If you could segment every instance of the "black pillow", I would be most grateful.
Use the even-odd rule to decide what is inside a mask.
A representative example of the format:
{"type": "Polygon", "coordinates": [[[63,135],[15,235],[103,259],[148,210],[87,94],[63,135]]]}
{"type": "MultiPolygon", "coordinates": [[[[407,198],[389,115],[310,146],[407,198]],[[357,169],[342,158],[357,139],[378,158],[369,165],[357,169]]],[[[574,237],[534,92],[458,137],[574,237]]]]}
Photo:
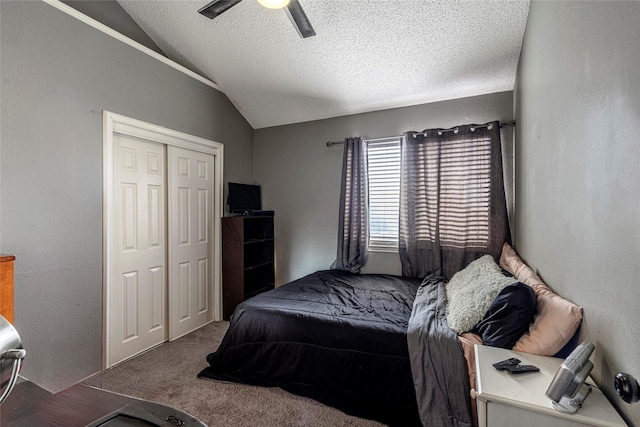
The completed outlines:
{"type": "Polygon", "coordinates": [[[528,285],[518,282],[504,288],[497,296],[480,322],[471,330],[482,337],[483,344],[490,346],[511,349],[522,335],[527,332],[535,314],[536,299],[534,290],[528,285]]]}

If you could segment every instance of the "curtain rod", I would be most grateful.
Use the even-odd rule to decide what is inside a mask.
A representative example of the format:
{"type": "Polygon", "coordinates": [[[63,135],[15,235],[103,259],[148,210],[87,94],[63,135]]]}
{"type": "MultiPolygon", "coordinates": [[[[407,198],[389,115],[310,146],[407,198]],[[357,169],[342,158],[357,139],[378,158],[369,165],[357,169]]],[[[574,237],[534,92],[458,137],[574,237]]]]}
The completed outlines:
{"type": "MultiPolygon", "coordinates": [[[[389,139],[397,139],[402,137],[403,135],[395,136],[376,138],[365,138],[366,141],[374,142],[389,139]]],[[[500,128],[507,127],[515,127],[517,122],[514,120],[504,123],[500,122],[500,128]]],[[[330,141],[325,143],[327,147],[330,147],[336,145],[344,144],[344,141],[330,141]]],[[[442,129],[441,132],[456,131],[457,127],[446,129],[442,129]]],[[[490,123],[483,125],[475,125],[476,128],[487,127],[490,123]]],[[[424,132],[420,132],[416,134],[424,134],[424,132]]]]}

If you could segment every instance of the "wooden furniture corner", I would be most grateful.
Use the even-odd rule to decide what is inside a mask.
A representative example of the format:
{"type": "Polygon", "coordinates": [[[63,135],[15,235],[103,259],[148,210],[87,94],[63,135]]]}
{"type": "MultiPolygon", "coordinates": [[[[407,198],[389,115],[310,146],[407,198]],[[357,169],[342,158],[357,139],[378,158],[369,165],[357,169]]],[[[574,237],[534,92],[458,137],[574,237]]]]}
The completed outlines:
{"type": "Polygon", "coordinates": [[[0,254],[0,314],[6,318],[9,322],[14,323],[14,266],[15,256],[11,255],[4,255],[0,254]]]}

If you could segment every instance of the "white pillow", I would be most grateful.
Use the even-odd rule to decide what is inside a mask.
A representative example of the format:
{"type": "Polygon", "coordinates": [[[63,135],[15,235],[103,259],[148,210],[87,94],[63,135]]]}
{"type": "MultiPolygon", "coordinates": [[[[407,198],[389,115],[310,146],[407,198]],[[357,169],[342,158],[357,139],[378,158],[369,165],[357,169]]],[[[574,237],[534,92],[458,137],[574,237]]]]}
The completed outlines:
{"type": "Polygon", "coordinates": [[[516,278],[503,276],[500,268],[491,255],[485,255],[469,264],[466,268],[456,273],[451,279],[446,287],[447,302],[446,309],[447,322],[450,328],[459,334],[469,331],[482,319],[499,292],[507,286],[517,282],[516,278]]]}

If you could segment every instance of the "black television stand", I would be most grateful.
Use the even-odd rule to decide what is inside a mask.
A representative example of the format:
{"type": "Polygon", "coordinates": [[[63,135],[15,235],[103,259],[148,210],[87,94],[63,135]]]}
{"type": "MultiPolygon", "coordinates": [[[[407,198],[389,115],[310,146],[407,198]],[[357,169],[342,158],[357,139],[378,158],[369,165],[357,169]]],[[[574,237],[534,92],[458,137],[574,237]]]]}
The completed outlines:
{"type": "Polygon", "coordinates": [[[223,285],[223,311],[224,319],[228,320],[238,304],[251,297],[275,287],[275,275],[274,216],[259,216],[255,215],[241,215],[222,218],[222,263],[223,285]]]}

